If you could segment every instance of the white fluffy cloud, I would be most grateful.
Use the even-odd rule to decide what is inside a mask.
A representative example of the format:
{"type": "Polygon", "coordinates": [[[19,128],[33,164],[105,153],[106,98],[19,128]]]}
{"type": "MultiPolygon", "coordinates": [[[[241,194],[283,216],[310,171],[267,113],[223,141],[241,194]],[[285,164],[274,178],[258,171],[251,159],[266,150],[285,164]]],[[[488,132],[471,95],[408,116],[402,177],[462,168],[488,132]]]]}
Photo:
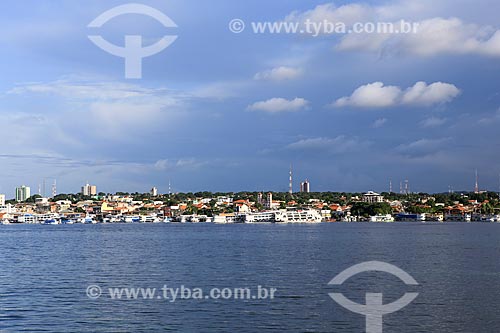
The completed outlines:
{"type": "Polygon", "coordinates": [[[406,90],[402,96],[401,102],[404,104],[413,105],[422,105],[427,106],[435,104],[450,102],[452,100],[460,94],[460,90],[454,85],[446,83],[438,82],[428,85],[424,82],[417,82],[414,86],[406,90]]]}
{"type": "Polygon", "coordinates": [[[429,106],[437,104],[449,102],[459,95],[460,91],[455,85],[446,83],[439,82],[433,83],[429,85],[424,82],[418,82],[413,86],[403,91],[400,87],[394,86],[386,86],[381,82],[375,82],[370,84],[364,85],[356,89],[351,96],[343,97],[334,102],[332,106],[339,107],[344,107],[348,106],[366,108],[374,108],[391,107],[400,105],[417,106],[429,106]]]}
{"type": "Polygon", "coordinates": [[[298,78],[302,73],[301,69],[291,67],[281,66],[255,74],[254,78],[255,80],[278,81],[292,80],[298,78]]]}
{"type": "MultiPolygon", "coordinates": [[[[298,22],[312,21],[318,23],[325,21],[336,23],[341,22],[345,24],[348,30],[353,28],[354,23],[379,22],[394,24],[395,29],[401,30],[402,25],[401,20],[418,24],[416,33],[399,34],[395,33],[353,33],[343,35],[339,43],[334,47],[340,51],[365,51],[430,56],[440,54],[476,54],[500,57],[500,30],[491,26],[470,24],[456,17],[444,18],[424,9],[430,6],[415,2],[406,1],[394,3],[388,6],[373,6],[362,4],[350,4],[337,7],[332,4],[320,5],[311,10],[303,12],[294,12],[287,16],[286,20],[298,22]]],[[[432,3],[431,7],[435,7],[432,3]]]]}
{"type": "Polygon", "coordinates": [[[294,112],[303,110],[307,108],[310,102],[302,98],[296,98],[292,100],[288,100],[283,98],[273,98],[268,100],[264,101],[257,102],[249,106],[247,109],[253,111],[262,111],[271,113],[290,112],[294,112]]]}
{"type": "Polygon", "coordinates": [[[355,90],[350,97],[343,97],[337,100],[333,105],[337,107],[351,106],[358,107],[387,107],[395,105],[401,94],[401,88],[394,86],[386,86],[381,82],[376,82],[371,84],[363,85],[355,90]]]}

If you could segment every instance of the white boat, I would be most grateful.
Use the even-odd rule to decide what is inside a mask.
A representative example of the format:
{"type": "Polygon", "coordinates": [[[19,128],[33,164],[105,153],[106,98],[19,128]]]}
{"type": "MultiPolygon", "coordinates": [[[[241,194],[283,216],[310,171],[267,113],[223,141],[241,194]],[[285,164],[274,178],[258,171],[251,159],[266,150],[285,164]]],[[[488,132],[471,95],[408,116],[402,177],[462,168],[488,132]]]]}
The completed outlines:
{"type": "Polygon", "coordinates": [[[307,209],[303,210],[299,209],[288,209],[284,210],[280,210],[275,212],[275,223],[322,223],[323,218],[319,212],[315,210],[311,209],[307,209]]]}
{"type": "Polygon", "coordinates": [[[394,217],[390,214],[386,214],[388,215],[379,215],[371,216],[370,218],[370,222],[393,222],[395,221],[394,217]]]}
{"type": "Polygon", "coordinates": [[[124,220],[125,223],[137,223],[141,221],[141,218],[138,216],[126,216],[124,220]]]}
{"type": "Polygon", "coordinates": [[[235,216],[233,215],[217,215],[212,218],[212,222],[218,224],[222,224],[235,223],[235,216]]]}
{"type": "Polygon", "coordinates": [[[319,212],[315,210],[311,209],[284,209],[282,210],[266,211],[262,212],[248,213],[240,214],[236,216],[235,222],[244,223],[322,223],[323,218],[319,212]]]}
{"type": "Polygon", "coordinates": [[[88,215],[86,217],[82,218],[80,218],[79,222],[85,224],[97,224],[97,222],[92,216],[88,215]]]}

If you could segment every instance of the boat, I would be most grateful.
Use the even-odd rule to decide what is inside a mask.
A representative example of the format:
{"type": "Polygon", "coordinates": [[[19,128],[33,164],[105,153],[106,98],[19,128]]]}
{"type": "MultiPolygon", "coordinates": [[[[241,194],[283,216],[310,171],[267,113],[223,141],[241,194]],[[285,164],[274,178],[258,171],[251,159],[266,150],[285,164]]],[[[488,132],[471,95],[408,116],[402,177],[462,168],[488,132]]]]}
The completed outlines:
{"type": "Polygon", "coordinates": [[[127,223],[139,223],[141,220],[142,219],[138,216],[128,216],[124,218],[124,222],[127,223]]]}
{"type": "Polygon", "coordinates": [[[66,224],[71,225],[75,223],[75,220],[74,219],[62,218],[61,220],[61,224],[66,224]]]}
{"type": "Polygon", "coordinates": [[[280,210],[275,213],[275,223],[322,223],[323,218],[319,212],[315,210],[311,209],[287,209],[285,210],[280,210]]]}
{"type": "Polygon", "coordinates": [[[245,223],[321,223],[323,219],[319,212],[315,210],[311,209],[294,209],[290,208],[288,209],[251,213],[246,213],[237,215],[234,222],[245,223]]]}
{"type": "Polygon", "coordinates": [[[426,220],[426,218],[425,214],[417,214],[405,213],[401,213],[396,215],[395,220],[401,222],[422,222],[426,220]]]}
{"type": "Polygon", "coordinates": [[[49,219],[45,220],[42,224],[45,225],[57,225],[62,223],[58,220],[54,219],[49,219]]]}
{"type": "Polygon", "coordinates": [[[80,218],[79,222],[85,224],[97,224],[97,222],[92,216],[88,215],[86,217],[82,218],[80,218]]]}
{"type": "Polygon", "coordinates": [[[370,218],[370,222],[393,222],[395,221],[394,217],[390,214],[386,214],[388,215],[379,215],[371,216],[370,218]]]}

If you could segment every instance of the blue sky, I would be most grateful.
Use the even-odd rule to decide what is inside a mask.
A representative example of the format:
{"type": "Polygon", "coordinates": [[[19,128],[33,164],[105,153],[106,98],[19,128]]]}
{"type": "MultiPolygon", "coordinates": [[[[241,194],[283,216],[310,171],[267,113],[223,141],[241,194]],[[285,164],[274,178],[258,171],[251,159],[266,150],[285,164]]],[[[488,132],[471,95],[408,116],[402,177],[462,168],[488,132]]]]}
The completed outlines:
{"type": "Polygon", "coordinates": [[[103,191],[147,191],[155,185],[164,193],[171,179],[173,191],[194,191],[287,190],[289,165],[293,162],[296,191],[301,180],[310,179],[314,191],[387,191],[391,179],[397,191],[400,181],[408,179],[413,191],[444,192],[451,186],[456,190],[473,189],[475,168],[479,171],[481,188],[498,190],[500,167],[500,30],[498,18],[500,3],[492,0],[350,1],[299,1],[295,0],[255,1],[140,1],[167,14],[179,27],[167,29],[150,17],[130,14],[115,18],[97,30],[86,26],[105,10],[128,3],[124,1],[3,1],[0,5],[3,51],[0,55],[0,108],[2,149],[0,155],[0,192],[12,195],[15,187],[26,183],[36,191],[43,178],[57,178],[59,192],[75,192],[88,180],[103,191]],[[300,23],[309,20],[396,22],[403,19],[421,24],[416,35],[321,35],[253,34],[249,22],[286,20],[300,23]],[[124,35],[140,35],[151,45],[166,34],[178,35],[177,41],[162,52],[143,60],[143,79],[124,79],[124,60],[102,51],[86,37],[97,32],[110,42],[123,46],[124,35]],[[247,22],[247,28],[241,35],[230,32],[227,24],[236,17],[247,22]]]}

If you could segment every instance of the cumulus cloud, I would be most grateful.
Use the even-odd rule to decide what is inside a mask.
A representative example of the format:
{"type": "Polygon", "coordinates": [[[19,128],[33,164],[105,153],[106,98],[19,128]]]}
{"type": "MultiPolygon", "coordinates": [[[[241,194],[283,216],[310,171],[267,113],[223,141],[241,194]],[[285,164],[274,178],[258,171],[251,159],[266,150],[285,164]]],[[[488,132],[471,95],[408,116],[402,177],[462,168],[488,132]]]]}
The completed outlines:
{"type": "Polygon", "coordinates": [[[364,85],[356,89],[351,96],[338,99],[334,104],[334,106],[339,107],[351,106],[358,107],[375,107],[375,108],[392,106],[396,104],[401,94],[401,88],[394,86],[384,86],[384,83],[380,82],[376,82],[370,84],[364,85]]]}
{"type": "MultiPolygon", "coordinates": [[[[378,22],[389,23],[393,25],[394,30],[401,31],[407,23],[415,23],[417,28],[414,32],[402,34],[394,33],[359,33],[345,34],[335,46],[336,51],[363,51],[407,54],[419,56],[431,56],[441,54],[475,54],[500,57],[500,30],[490,26],[484,26],[467,23],[460,19],[455,17],[448,18],[428,16],[424,19],[414,20],[417,12],[422,14],[429,5],[423,5],[416,2],[409,4],[405,1],[386,6],[372,6],[364,4],[350,4],[338,7],[332,4],[320,5],[311,10],[302,12],[294,12],[287,16],[287,20],[304,23],[308,20],[313,22],[320,23],[325,21],[332,22],[343,22],[348,30],[353,28],[354,23],[378,22]],[[402,19],[406,19],[406,23],[402,23],[402,19]]],[[[436,13],[424,13],[431,16],[436,13]]]]}
{"type": "Polygon", "coordinates": [[[333,153],[341,153],[357,151],[367,148],[371,142],[363,141],[357,138],[349,138],[343,135],[333,138],[323,137],[302,139],[288,145],[286,149],[301,151],[317,151],[333,153]]]}
{"type": "Polygon", "coordinates": [[[400,87],[394,86],[386,86],[381,82],[375,82],[370,84],[364,85],[358,88],[349,96],[337,99],[332,105],[336,107],[345,107],[347,106],[365,108],[374,108],[391,107],[400,105],[417,106],[429,106],[449,102],[459,95],[460,91],[455,85],[446,83],[438,82],[429,85],[424,82],[418,82],[413,86],[403,91],[400,87]]]}
{"type": "Polygon", "coordinates": [[[412,105],[423,105],[427,106],[435,104],[444,103],[449,102],[460,94],[460,90],[455,86],[451,84],[446,83],[438,82],[428,85],[424,82],[417,82],[414,86],[406,90],[402,97],[402,103],[412,105]]]}
{"type": "Polygon", "coordinates": [[[273,98],[268,100],[264,101],[257,102],[249,106],[247,109],[251,111],[261,111],[270,113],[291,112],[295,112],[303,110],[307,108],[310,102],[302,98],[296,98],[292,100],[288,100],[283,98],[273,98]]]}
{"type": "Polygon", "coordinates": [[[257,73],[254,77],[255,80],[275,81],[279,81],[292,80],[298,78],[302,73],[301,69],[291,67],[281,66],[268,70],[257,73]]]}

